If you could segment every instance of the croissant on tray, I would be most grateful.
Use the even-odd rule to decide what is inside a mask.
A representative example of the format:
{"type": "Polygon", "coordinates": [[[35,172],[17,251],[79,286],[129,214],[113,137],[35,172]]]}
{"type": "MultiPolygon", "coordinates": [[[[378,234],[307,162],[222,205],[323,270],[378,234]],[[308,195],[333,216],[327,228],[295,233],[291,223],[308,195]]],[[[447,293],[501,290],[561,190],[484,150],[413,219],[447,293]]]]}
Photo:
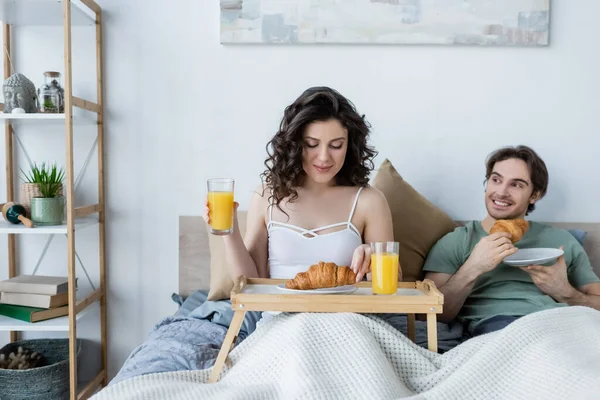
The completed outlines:
{"type": "Polygon", "coordinates": [[[519,239],[520,241],[529,228],[529,224],[526,220],[522,219],[511,219],[509,220],[497,220],[490,230],[490,234],[498,232],[507,232],[512,235],[510,239],[514,245],[519,239]]]}
{"type": "Polygon", "coordinates": [[[305,272],[300,272],[292,279],[286,282],[286,289],[307,290],[322,288],[328,288],[347,285],[356,283],[356,275],[352,269],[346,266],[338,266],[334,263],[319,262],[318,264],[313,265],[305,272]]]}

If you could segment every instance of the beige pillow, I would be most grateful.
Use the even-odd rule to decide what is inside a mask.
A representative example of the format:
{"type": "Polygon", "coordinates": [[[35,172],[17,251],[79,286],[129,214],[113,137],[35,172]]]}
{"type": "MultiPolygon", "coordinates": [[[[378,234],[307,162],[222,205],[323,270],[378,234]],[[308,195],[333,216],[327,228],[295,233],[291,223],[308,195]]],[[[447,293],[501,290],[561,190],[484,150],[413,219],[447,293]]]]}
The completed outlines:
{"type": "MultiPolygon", "coordinates": [[[[214,301],[230,298],[230,293],[233,287],[233,281],[230,277],[227,265],[223,240],[224,237],[210,234],[210,226],[206,224],[209,239],[210,255],[211,259],[210,264],[210,287],[208,295],[208,300],[214,301]]],[[[238,221],[240,232],[243,239],[246,229],[246,221],[247,211],[238,211],[238,221]]]]}
{"type": "Polygon", "coordinates": [[[389,160],[385,159],[371,183],[372,186],[378,189],[385,195],[391,210],[394,229],[394,238],[399,244],[399,255],[400,263],[403,273],[403,281],[412,282],[422,279],[422,269],[426,256],[433,245],[442,237],[453,230],[457,225],[448,215],[420,194],[400,176],[389,160]]]}

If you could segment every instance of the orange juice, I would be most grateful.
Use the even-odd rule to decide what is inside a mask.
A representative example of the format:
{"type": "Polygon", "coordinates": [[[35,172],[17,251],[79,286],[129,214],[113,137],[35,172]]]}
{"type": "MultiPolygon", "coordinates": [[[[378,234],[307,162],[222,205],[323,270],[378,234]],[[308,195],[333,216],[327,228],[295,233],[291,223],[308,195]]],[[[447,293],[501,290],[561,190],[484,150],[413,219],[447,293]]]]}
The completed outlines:
{"type": "Polygon", "coordinates": [[[397,292],[399,257],[397,253],[387,253],[376,253],[371,255],[372,288],[372,292],[375,294],[394,294],[397,292]]]}
{"type": "Polygon", "coordinates": [[[230,232],[233,227],[233,210],[234,196],[233,192],[219,191],[208,192],[208,201],[210,217],[210,224],[212,229],[216,231],[225,231],[230,232]]]}

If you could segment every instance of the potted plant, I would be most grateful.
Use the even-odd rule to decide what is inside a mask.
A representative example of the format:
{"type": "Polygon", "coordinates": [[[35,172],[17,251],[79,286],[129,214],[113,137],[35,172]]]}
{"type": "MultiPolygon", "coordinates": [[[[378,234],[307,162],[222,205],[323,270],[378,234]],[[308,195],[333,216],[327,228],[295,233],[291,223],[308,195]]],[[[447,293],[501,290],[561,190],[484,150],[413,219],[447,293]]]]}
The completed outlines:
{"type": "Polygon", "coordinates": [[[64,169],[57,166],[56,163],[52,165],[48,165],[44,162],[39,166],[34,163],[31,167],[29,174],[23,173],[25,183],[34,185],[37,189],[38,193],[31,198],[31,220],[37,225],[59,225],[63,223],[64,219],[64,212],[65,200],[62,194],[62,187],[64,176],[64,169]]]}

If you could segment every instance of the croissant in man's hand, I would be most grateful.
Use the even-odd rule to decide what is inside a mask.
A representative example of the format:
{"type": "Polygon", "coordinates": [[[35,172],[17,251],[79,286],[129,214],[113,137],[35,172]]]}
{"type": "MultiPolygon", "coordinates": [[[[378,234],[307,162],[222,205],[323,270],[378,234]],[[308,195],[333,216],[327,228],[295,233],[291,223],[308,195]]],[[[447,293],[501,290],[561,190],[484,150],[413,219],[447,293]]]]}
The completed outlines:
{"type": "Polygon", "coordinates": [[[510,240],[514,244],[522,239],[523,235],[526,233],[529,228],[529,224],[526,220],[522,219],[512,219],[508,220],[497,220],[490,230],[490,234],[497,232],[507,232],[511,234],[510,240]]]}
{"type": "Polygon", "coordinates": [[[319,263],[311,266],[307,271],[296,274],[295,278],[286,282],[286,289],[307,290],[322,288],[327,288],[352,284],[356,284],[356,274],[348,266],[338,266],[334,263],[319,262],[319,263]]]}

